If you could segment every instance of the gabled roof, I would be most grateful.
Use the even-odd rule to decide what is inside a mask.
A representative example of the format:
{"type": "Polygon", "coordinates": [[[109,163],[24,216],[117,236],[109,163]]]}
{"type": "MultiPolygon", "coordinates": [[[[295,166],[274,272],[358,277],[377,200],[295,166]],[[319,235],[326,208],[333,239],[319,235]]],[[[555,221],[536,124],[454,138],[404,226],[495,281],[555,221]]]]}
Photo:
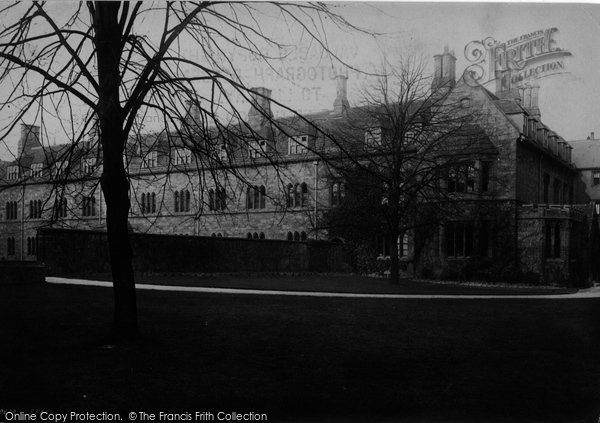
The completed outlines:
{"type": "Polygon", "coordinates": [[[572,148],[572,162],[578,169],[593,168],[600,168],[600,140],[596,139],[592,140],[580,140],[568,141],[568,143],[572,148]]]}

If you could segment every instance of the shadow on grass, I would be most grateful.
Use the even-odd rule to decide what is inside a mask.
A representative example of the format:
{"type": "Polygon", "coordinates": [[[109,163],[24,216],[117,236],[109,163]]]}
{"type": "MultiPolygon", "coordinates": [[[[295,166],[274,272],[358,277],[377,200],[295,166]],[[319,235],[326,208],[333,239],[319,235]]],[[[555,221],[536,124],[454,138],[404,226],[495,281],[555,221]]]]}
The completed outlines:
{"type": "Polygon", "coordinates": [[[335,416],[345,421],[374,421],[378,418],[455,419],[497,418],[501,421],[516,418],[544,421],[561,421],[594,416],[600,395],[600,339],[598,331],[600,304],[599,300],[396,300],[243,296],[140,291],[138,295],[142,336],[138,342],[114,347],[107,338],[112,314],[112,290],[104,288],[44,285],[0,287],[3,349],[0,355],[3,365],[0,374],[0,408],[121,411],[227,411],[268,413],[271,422],[294,418],[304,421],[335,416]]]}

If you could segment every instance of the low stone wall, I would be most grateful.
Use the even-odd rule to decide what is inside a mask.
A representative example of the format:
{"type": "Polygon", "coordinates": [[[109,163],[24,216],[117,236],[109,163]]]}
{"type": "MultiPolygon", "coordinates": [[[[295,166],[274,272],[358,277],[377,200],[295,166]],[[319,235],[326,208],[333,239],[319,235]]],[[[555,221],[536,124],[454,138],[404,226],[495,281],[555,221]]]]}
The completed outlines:
{"type": "MultiPolygon", "coordinates": [[[[236,272],[346,272],[351,270],[349,255],[344,244],[316,241],[297,242],[291,241],[168,235],[140,234],[131,234],[131,241],[134,254],[133,262],[134,270],[138,272],[197,272],[201,273],[236,272]]],[[[39,230],[38,235],[39,244],[38,259],[46,264],[49,275],[110,272],[110,267],[106,232],[44,228],[39,230]]]]}
{"type": "Polygon", "coordinates": [[[0,285],[11,284],[9,285],[18,284],[22,284],[43,283],[45,279],[46,269],[44,265],[38,262],[26,261],[0,261],[0,285]]]}

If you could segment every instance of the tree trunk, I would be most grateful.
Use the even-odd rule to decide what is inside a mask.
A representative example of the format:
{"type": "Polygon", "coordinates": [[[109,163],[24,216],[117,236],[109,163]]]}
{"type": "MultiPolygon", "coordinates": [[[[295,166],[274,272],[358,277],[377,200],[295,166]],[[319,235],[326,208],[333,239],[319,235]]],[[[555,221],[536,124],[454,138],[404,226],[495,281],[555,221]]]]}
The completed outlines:
{"type": "MultiPolygon", "coordinates": [[[[390,283],[395,284],[399,284],[399,259],[398,242],[399,232],[398,228],[400,223],[399,193],[394,184],[390,192],[390,230],[391,243],[390,248],[390,283]]],[[[394,181],[398,181],[400,177],[397,170],[395,170],[394,181]]]]}
{"type": "Polygon", "coordinates": [[[395,284],[399,284],[399,267],[398,244],[398,231],[392,231],[391,235],[390,256],[390,283],[395,284]]]}
{"type": "Polygon", "coordinates": [[[105,168],[101,179],[101,185],[105,196],[107,215],[107,230],[114,294],[114,334],[120,339],[130,339],[136,337],[138,333],[137,313],[135,283],[132,262],[132,251],[130,243],[128,228],[128,216],[130,207],[129,194],[129,184],[121,157],[117,160],[110,158],[105,152],[104,157],[105,168]]]}
{"type": "Polygon", "coordinates": [[[129,192],[129,183],[123,161],[123,154],[128,136],[124,131],[124,117],[119,97],[120,93],[120,61],[122,48],[121,31],[118,18],[120,2],[96,2],[94,6],[94,17],[95,41],[97,52],[99,93],[98,115],[100,127],[100,138],[103,155],[103,171],[101,182],[106,204],[108,240],[114,293],[114,334],[119,339],[131,339],[137,337],[138,331],[136,297],[131,248],[128,230],[128,216],[130,207],[129,192]]]}

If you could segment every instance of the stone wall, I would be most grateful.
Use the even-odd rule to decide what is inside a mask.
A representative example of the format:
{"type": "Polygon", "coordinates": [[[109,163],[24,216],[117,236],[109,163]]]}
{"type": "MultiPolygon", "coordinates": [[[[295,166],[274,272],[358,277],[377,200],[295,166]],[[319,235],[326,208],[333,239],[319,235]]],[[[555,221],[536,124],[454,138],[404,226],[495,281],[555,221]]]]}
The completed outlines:
{"type": "Polygon", "coordinates": [[[542,148],[537,148],[525,142],[518,143],[518,164],[517,168],[518,188],[518,200],[528,203],[543,203],[544,175],[548,175],[549,180],[548,189],[548,203],[555,204],[569,204],[570,200],[570,195],[569,190],[573,190],[573,202],[578,203],[578,197],[575,185],[575,180],[577,173],[571,168],[567,166],[542,148]],[[559,198],[558,202],[554,200],[554,180],[560,181],[559,198]],[[568,191],[564,193],[564,184],[568,185],[568,191]]]}
{"type": "MultiPolygon", "coordinates": [[[[237,238],[143,234],[131,234],[131,240],[134,253],[133,268],[139,272],[313,272],[350,272],[349,255],[344,245],[319,241],[300,242],[273,240],[256,240],[237,238]]],[[[47,265],[48,274],[104,273],[110,271],[106,233],[102,231],[90,231],[42,228],[39,232],[39,249],[38,258],[47,265]]]]}

